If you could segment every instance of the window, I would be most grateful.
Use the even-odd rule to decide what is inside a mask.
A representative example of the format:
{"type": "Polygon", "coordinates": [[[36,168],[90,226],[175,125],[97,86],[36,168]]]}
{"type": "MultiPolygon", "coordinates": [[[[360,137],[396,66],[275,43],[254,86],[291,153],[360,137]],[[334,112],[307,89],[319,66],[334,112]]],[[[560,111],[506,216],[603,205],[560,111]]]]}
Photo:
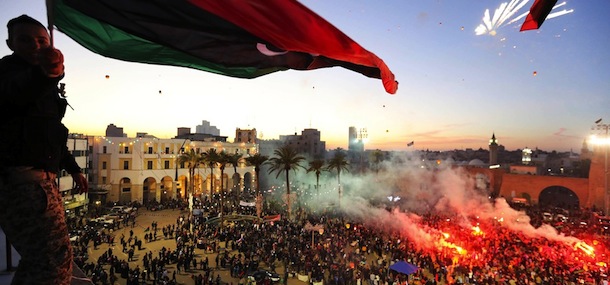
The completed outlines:
{"type": "Polygon", "coordinates": [[[108,162],[104,161],[102,163],[102,169],[107,169],[107,163],[108,162]]]}
{"type": "Polygon", "coordinates": [[[129,154],[129,147],[127,146],[124,147],[124,152],[125,154],[129,154]]]}
{"type": "Polygon", "coordinates": [[[102,184],[106,184],[107,182],[107,177],[103,176],[101,177],[102,179],[102,184]]]}
{"type": "Polygon", "coordinates": [[[165,147],[165,153],[168,154],[169,154],[170,150],[170,148],[169,147],[165,147]]]}
{"type": "Polygon", "coordinates": [[[169,169],[170,167],[170,162],[169,160],[165,160],[164,163],[164,167],[165,169],[169,169]]]}
{"type": "Polygon", "coordinates": [[[107,146],[103,146],[103,150],[102,153],[105,154],[107,153],[107,146]]]}
{"type": "Polygon", "coordinates": [[[129,168],[129,161],[124,161],[123,164],[123,168],[124,170],[128,170],[129,168]]]}
{"type": "Polygon", "coordinates": [[[153,169],[153,161],[147,161],[147,169],[153,169]]]}
{"type": "Polygon", "coordinates": [[[152,154],[153,152],[153,147],[148,147],[148,154],[152,154]]]}

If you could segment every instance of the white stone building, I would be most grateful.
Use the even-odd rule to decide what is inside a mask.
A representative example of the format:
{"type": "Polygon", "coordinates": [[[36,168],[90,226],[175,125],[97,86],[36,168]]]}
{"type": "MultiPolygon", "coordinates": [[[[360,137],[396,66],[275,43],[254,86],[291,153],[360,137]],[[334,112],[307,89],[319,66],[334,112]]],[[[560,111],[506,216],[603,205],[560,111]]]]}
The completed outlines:
{"type": "MultiPolygon", "coordinates": [[[[201,153],[213,148],[219,153],[225,151],[230,154],[239,153],[244,158],[257,152],[257,145],[253,143],[232,143],[212,141],[198,141],[187,139],[162,139],[151,137],[109,137],[97,136],[90,139],[91,153],[91,185],[97,192],[105,195],[105,202],[117,202],[126,203],[132,201],[143,203],[147,201],[161,201],[175,198],[179,195],[183,197],[189,182],[188,165],[176,165],[177,160],[181,153],[188,152],[192,149],[201,153]]],[[[212,182],[216,193],[223,189],[227,191],[248,191],[254,184],[254,168],[246,166],[244,159],[238,164],[236,173],[232,164],[227,165],[224,171],[223,185],[221,189],[221,170],[217,167],[212,172],[209,168],[202,166],[196,169],[192,180],[195,195],[210,195],[212,182]]]]}

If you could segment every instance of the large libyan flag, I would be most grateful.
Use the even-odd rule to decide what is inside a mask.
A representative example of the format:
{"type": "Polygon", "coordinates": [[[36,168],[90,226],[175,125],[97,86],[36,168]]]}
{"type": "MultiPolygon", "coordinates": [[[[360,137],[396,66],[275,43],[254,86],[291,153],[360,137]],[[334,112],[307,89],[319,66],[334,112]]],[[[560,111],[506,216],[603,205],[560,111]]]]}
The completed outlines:
{"type": "Polygon", "coordinates": [[[363,48],[331,24],[295,0],[47,0],[49,22],[81,45],[94,52],[109,57],[128,61],[188,67],[224,75],[242,78],[253,78],[278,71],[291,69],[306,70],[337,66],[343,67],[373,78],[380,78],[387,93],[395,94],[398,85],[391,71],[379,57],[363,48]]]}

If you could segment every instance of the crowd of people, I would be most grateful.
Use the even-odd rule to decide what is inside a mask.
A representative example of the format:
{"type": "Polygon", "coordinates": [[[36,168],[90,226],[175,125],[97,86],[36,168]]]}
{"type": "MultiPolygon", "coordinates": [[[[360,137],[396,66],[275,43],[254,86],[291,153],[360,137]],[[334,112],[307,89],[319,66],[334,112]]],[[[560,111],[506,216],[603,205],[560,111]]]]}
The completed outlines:
{"type": "MultiPolygon", "coordinates": [[[[162,238],[175,240],[175,248],[163,248],[157,254],[145,253],[136,267],[130,266],[129,260],[122,260],[110,249],[97,260],[90,260],[77,254],[85,252],[89,242],[107,235],[106,231],[83,233],[75,249],[77,263],[99,284],[111,284],[117,278],[125,278],[129,284],[176,284],[176,274],[189,273],[194,284],[210,284],[233,283],[229,280],[222,280],[216,269],[228,270],[232,278],[242,284],[249,283],[248,274],[262,268],[274,272],[280,268],[282,283],[294,277],[312,284],[353,285],[420,284],[607,284],[607,262],[610,256],[608,237],[591,234],[578,228],[578,223],[563,226],[562,231],[574,234],[582,243],[575,244],[540,236],[536,237],[505,227],[500,220],[474,220],[456,222],[458,217],[433,213],[422,215],[415,227],[424,231],[428,241],[417,240],[396,227],[390,228],[374,221],[348,219],[339,212],[329,211],[321,213],[307,212],[298,219],[259,223],[249,220],[233,221],[222,226],[185,211],[167,210],[176,213],[176,222],[164,225],[154,222],[149,225],[140,225],[146,228],[144,239],[132,235],[120,237],[123,251],[132,252],[138,249],[138,241],[153,242],[162,238]],[[406,261],[420,268],[415,273],[408,275],[388,269],[398,260],[406,261]],[[215,258],[208,260],[207,253],[213,253],[215,258]],[[168,265],[172,265],[172,271],[168,271],[168,265]],[[472,227],[463,226],[469,223],[472,227]]],[[[212,210],[214,201],[205,199],[194,206],[212,210]]],[[[251,215],[254,209],[246,207],[233,208],[226,211],[243,211],[251,215]]],[[[174,201],[176,208],[184,208],[185,204],[174,201]]],[[[540,220],[534,217],[531,223],[536,223],[540,220]]],[[[529,213],[539,213],[530,208],[529,213]]],[[[105,238],[108,243],[115,239],[105,238]]],[[[259,282],[272,282],[266,279],[259,282]]]]}

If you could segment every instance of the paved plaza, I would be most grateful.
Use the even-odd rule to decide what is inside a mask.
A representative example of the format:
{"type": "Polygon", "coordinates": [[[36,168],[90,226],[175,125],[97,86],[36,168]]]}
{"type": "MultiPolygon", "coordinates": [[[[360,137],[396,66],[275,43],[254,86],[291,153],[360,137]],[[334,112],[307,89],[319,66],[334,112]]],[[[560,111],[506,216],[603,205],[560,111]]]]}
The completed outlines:
{"type": "MultiPolygon", "coordinates": [[[[173,251],[176,247],[176,243],[174,238],[164,238],[162,232],[158,230],[157,240],[149,243],[144,241],[145,231],[153,222],[157,222],[159,229],[169,225],[175,224],[180,215],[185,215],[189,213],[178,210],[167,209],[159,211],[149,211],[145,209],[139,209],[135,227],[121,225],[121,228],[114,230],[111,234],[115,236],[115,241],[114,245],[103,243],[96,249],[93,248],[93,242],[90,242],[88,250],[89,258],[88,262],[92,262],[97,263],[98,258],[111,247],[114,254],[121,260],[128,260],[128,256],[127,252],[122,252],[122,247],[119,240],[122,234],[128,239],[131,229],[136,237],[143,242],[141,251],[136,248],[133,261],[128,262],[131,269],[135,268],[138,265],[143,270],[142,260],[142,256],[150,251],[154,256],[158,256],[158,252],[164,247],[173,251]]],[[[203,249],[195,248],[195,258],[199,261],[207,257],[214,277],[220,275],[222,282],[236,285],[240,283],[239,279],[231,277],[228,268],[217,268],[215,260],[217,253],[207,252],[203,249]]],[[[205,275],[204,270],[196,269],[191,269],[189,273],[182,271],[176,274],[176,279],[179,284],[195,284],[192,275],[205,275]]],[[[304,285],[308,283],[301,281],[295,277],[288,279],[288,285],[304,285]]],[[[170,280],[176,268],[176,264],[169,264],[166,267],[170,280]]],[[[284,269],[279,262],[276,267],[276,272],[283,276],[284,269]]],[[[114,274],[119,278],[115,284],[126,284],[126,279],[120,277],[118,273],[114,274]]],[[[262,263],[260,268],[269,269],[266,264],[262,263]]],[[[230,255],[237,254],[237,251],[228,251],[230,255]]],[[[219,246],[224,249],[224,242],[220,242],[219,246]]],[[[245,283],[245,279],[241,281],[245,283]]],[[[148,284],[152,284],[151,280],[148,284]]]]}

